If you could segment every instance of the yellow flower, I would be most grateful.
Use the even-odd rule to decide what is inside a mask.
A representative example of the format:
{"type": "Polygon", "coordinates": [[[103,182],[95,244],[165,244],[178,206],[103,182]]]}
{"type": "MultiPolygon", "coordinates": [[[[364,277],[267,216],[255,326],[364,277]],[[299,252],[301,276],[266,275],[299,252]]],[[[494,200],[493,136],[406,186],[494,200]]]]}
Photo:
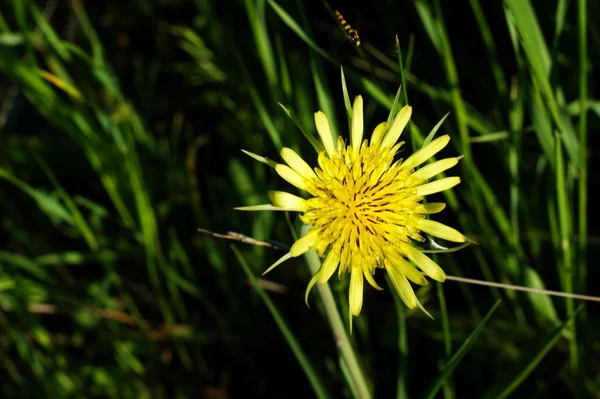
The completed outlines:
{"type": "MultiPolygon", "coordinates": [[[[340,137],[334,144],[327,116],[321,111],[315,113],[315,124],[325,149],[318,154],[318,168],[312,168],[295,152],[288,148],[281,149],[281,155],[286,164],[273,165],[280,176],[294,186],[308,193],[311,198],[305,199],[286,192],[276,191],[268,193],[273,205],[238,208],[248,210],[270,209],[301,212],[300,219],[311,226],[307,233],[293,244],[289,252],[267,270],[271,270],[289,258],[299,256],[312,248],[325,257],[321,267],[308,285],[306,296],[317,281],[324,285],[337,269],[340,279],[346,271],[350,273],[349,301],[351,313],[357,317],[362,307],[364,278],[374,288],[381,290],[373,276],[377,268],[386,269],[402,301],[411,309],[420,305],[409,281],[419,285],[429,284],[423,274],[443,283],[446,278],[444,271],[432,260],[411,244],[412,240],[424,242],[421,232],[454,242],[465,242],[466,238],[457,230],[432,220],[426,219],[424,215],[437,213],[444,209],[444,203],[421,203],[425,196],[452,188],[460,182],[460,177],[449,177],[429,182],[432,177],[456,165],[460,158],[445,158],[418,169],[420,165],[443,149],[450,142],[448,134],[437,138],[404,160],[394,158],[404,143],[398,141],[411,116],[412,108],[407,105],[400,110],[391,124],[383,122],[374,129],[370,141],[363,139],[363,101],[361,96],[357,96],[354,103],[349,147],[340,137]]],[[[265,158],[253,156],[269,164],[265,158]]]]}

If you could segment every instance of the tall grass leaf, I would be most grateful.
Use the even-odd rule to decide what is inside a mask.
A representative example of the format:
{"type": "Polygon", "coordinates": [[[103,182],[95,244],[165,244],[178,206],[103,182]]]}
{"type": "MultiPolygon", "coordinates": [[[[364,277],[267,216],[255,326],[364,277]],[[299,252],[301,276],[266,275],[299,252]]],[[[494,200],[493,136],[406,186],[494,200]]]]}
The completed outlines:
{"type": "Polygon", "coordinates": [[[348,365],[344,358],[341,355],[339,358],[339,366],[341,371],[344,378],[348,383],[349,388],[353,398],[360,399],[361,397],[355,382],[351,374],[350,375],[350,370],[348,365]]]}
{"type": "Polygon", "coordinates": [[[400,102],[400,98],[402,95],[402,87],[398,87],[397,91],[392,104],[390,108],[390,112],[389,112],[387,121],[390,127],[392,123],[397,114],[400,110],[402,107],[402,103],[400,102]]]}
{"type": "Polygon", "coordinates": [[[50,24],[46,19],[40,12],[35,5],[31,4],[31,12],[38,26],[41,30],[43,34],[44,40],[48,42],[54,51],[58,54],[60,58],[66,61],[70,61],[71,57],[69,52],[64,46],[61,39],[54,30],[50,24]]]}
{"type": "MultiPolygon", "coordinates": [[[[559,269],[559,276],[562,284],[563,290],[569,293],[574,293],[575,283],[578,278],[578,268],[575,267],[573,234],[572,213],[573,208],[570,204],[569,197],[569,189],[565,178],[566,170],[563,154],[562,141],[562,137],[557,133],[555,146],[556,150],[556,188],[557,208],[560,237],[560,251],[562,255],[562,262],[556,262],[559,269]]],[[[570,323],[572,338],[569,342],[569,353],[571,372],[578,373],[580,361],[578,341],[576,331],[577,323],[570,323]]],[[[567,315],[570,317],[575,313],[575,304],[573,298],[566,298],[567,315]]]]}
{"type": "Polygon", "coordinates": [[[269,113],[263,101],[260,97],[254,85],[250,82],[247,86],[248,90],[256,108],[258,115],[266,129],[268,134],[272,141],[276,149],[279,150],[282,148],[282,144],[280,134],[276,127],[275,122],[269,113]]]}
{"type": "Polygon", "coordinates": [[[34,260],[24,255],[7,251],[0,250],[0,262],[6,264],[20,268],[26,271],[42,281],[46,282],[50,282],[54,279],[49,274],[47,269],[41,268],[39,264],[34,260]]]}
{"type": "Polygon", "coordinates": [[[510,396],[535,369],[538,365],[556,344],[563,335],[566,329],[573,323],[575,318],[581,309],[580,307],[560,326],[549,336],[541,347],[533,351],[530,356],[517,367],[514,367],[517,371],[509,378],[496,384],[484,397],[487,399],[502,399],[510,396]]]}
{"type": "Polygon", "coordinates": [[[41,211],[51,218],[57,221],[65,222],[72,226],[74,222],[72,216],[58,199],[46,193],[36,189],[16,177],[8,171],[0,167],[0,179],[3,179],[19,188],[34,199],[41,211]]]}
{"type": "Polygon", "coordinates": [[[530,109],[532,122],[534,129],[534,131],[545,155],[553,167],[555,166],[554,145],[554,140],[552,132],[552,124],[547,114],[541,94],[535,88],[530,91],[530,109]]]}
{"type": "Polygon", "coordinates": [[[104,250],[92,253],[87,253],[79,251],[71,251],[59,253],[50,253],[38,256],[34,259],[36,263],[41,266],[55,266],[60,265],[79,266],[91,262],[113,262],[119,258],[119,253],[111,250],[104,250]]]}
{"type": "Polygon", "coordinates": [[[556,8],[555,19],[555,28],[553,42],[553,53],[558,50],[558,44],[560,37],[563,32],[565,25],[567,13],[567,0],[558,0],[556,8]]]}
{"type": "Polygon", "coordinates": [[[395,46],[397,54],[398,60],[398,70],[400,74],[400,85],[402,89],[403,97],[403,104],[409,104],[407,89],[406,77],[403,59],[403,55],[399,39],[397,34],[395,40],[395,46]]]}
{"type": "Polygon", "coordinates": [[[442,45],[440,35],[431,9],[429,3],[424,0],[418,0],[414,2],[415,7],[420,18],[424,28],[428,36],[435,48],[439,55],[442,55],[442,45]]]}
{"type": "Polygon", "coordinates": [[[322,142],[314,135],[309,133],[304,129],[302,127],[299,120],[293,116],[293,115],[285,106],[278,102],[279,105],[307,139],[316,151],[319,152],[323,151],[324,149],[322,142]]]}
{"type": "Polygon", "coordinates": [[[292,79],[290,75],[290,70],[286,59],[287,55],[284,50],[284,46],[280,35],[276,35],[276,41],[277,57],[279,64],[279,71],[281,75],[281,89],[283,93],[284,97],[286,101],[291,101],[293,93],[292,92],[293,90],[292,79]]]}
{"type": "Polygon", "coordinates": [[[336,61],[317,45],[297,22],[280,6],[276,2],[272,0],[267,0],[269,4],[278,15],[285,24],[291,29],[306,43],[316,52],[322,56],[327,60],[331,62],[336,63],[336,61]]]}
{"type": "MultiPolygon", "coordinates": [[[[399,295],[392,295],[398,323],[397,331],[398,357],[398,371],[396,381],[396,399],[404,399],[408,398],[408,381],[409,369],[408,371],[409,357],[408,334],[406,319],[406,305],[401,300],[399,295]]],[[[395,289],[388,275],[386,275],[386,282],[391,293],[395,293],[395,289]]]]}
{"type": "MultiPolygon", "coordinates": [[[[341,132],[336,115],[335,106],[333,102],[333,97],[328,88],[328,84],[326,78],[326,74],[321,60],[313,52],[309,52],[309,58],[310,70],[318,101],[319,109],[327,115],[330,126],[332,136],[335,144],[337,142],[337,138],[341,132]]],[[[305,90],[305,88],[299,88],[296,90],[305,90]]]]}
{"type": "Polygon", "coordinates": [[[480,136],[470,136],[470,143],[491,143],[499,141],[504,141],[510,138],[510,132],[506,131],[502,131],[496,132],[480,136]]]}
{"type": "Polygon", "coordinates": [[[348,122],[348,126],[352,126],[352,104],[349,95],[348,91],[345,77],[343,67],[340,67],[340,69],[342,89],[343,98],[347,116],[348,122]]]}
{"type": "Polygon", "coordinates": [[[270,37],[268,33],[265,17],[265,0],[246,0],[245,3],[249,21],[251,26],[257,49],[269,86],[273,94],[277,93],[278,78],[276,62],[270,37]]]}
{"type": "Polygon", "coordinates": [[[94,233],[81,213],[72,198],[59,182],[58,180],[45,162],[39,155],[35,154],[35,158],[40,165],[42,169],[56,189],[58,194],[68,209],[73,219],[74,225],[78,228],[91,250],[94,251],[98,249],[98,241],[94,233]]]}
{"type": "Polygon", "coordinates": [[[1,33],[0,34],[0,45],[10,47],[22,45],[24,42],[24,38],[22,34],[15,32],[3,32],[1,33]]]}
{"type": "Polygon", "coordinates": [[[428,135],[425,139],[422,144],[422,147],[424,147],[432,141],[435,136],[435,135],[447,117],[449,116],[450,112],[448,112],[448,113],[444,115],[440,121],[433,127],[428,135]]]}
{"type": "Polygon", "coordinates": [[[497,308],[501,304],[501,300],[498,300],[492,307],[484,317],[477,325],[471,334],[466,339],[461,346],[450,359],[449,359],[441,373],[434,381],[424,397],[429,399],[436,398],[439,390],[461,361],[480,334],[482,332],[483,328],[497,308]]]}
{"type": "MultiPolygon", "coordinates": [[[[549,296],[532,293],[527,294],[535,312],[535,316],[542,324],[547,324],[549,323],[553,326],[560,324],[560,320],[554,304],[549,296]]],[[[539,274],[533,268],[526,266],[524,276],[524,285],[531,288],[543,290],[546,288],[539,274]]]]}
{"type": "Polygon", "coordinates": [[[268,295],[257,283],[257,279],[253,274],[249,266],[243,256],[239,251],[235,245],[230,246],[234,254],[250,281],[253,287],[262,300],[269,311],[285,339],[287,343],[305,374],[316,396],[321,399],[329,398],[330,397],[326,390],[324,385],[296,337],[290,328],[285,319],[268,295]]]}
{"type": "Polygon", "coordinates": [[[103,48],[98,36],[92,25],[92,24],[88,17],[80,0],[72,0],[71,4],[72,8],[81,28],[83,33],[86,37],[92,49],[92,58],[95,67],[102,69],[104,65],[103,48]]]}
{"type": "Polygon", "coordinates": [[[498,53],[493,35],[491,31],[490,27],[481,7],[479,0],[470,0],[470,4],[480,31],[482,39],[489,55],[489,62],[496,84],[500,96],[505,97],[507,93],[507,86],[505,82],[505,75],[499,60],[498,53]]]}
{"type": "Polygon", "coordinates": [[[573,132],[565,128],[559,110],[558,103],[551,85],[549,79],[552,66],[549,52],[536,16],[529,0],[506,0],[507,10],[510,14],[510,19],[513,21],[534,79],[547,106],[553,120],[560,130],[565,136],[565,146],[570,157],[573,162],[578,166],[578,144],[573,132]]]}

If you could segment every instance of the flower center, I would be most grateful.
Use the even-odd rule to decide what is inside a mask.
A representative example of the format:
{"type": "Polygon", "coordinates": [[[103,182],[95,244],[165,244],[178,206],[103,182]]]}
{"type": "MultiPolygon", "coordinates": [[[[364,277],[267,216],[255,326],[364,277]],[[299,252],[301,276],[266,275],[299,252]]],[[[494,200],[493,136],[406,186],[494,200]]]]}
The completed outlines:
{"type": "Polygon", "coordinates": [[[308,190],[314,197],[308,200],[308,209],[300,219],[314,226],[310,229],[318,233],[319,239],[316,249],[322,255],[328,248],[337,252],[341,259],[341,266],[345,269],[351,261],[346,255],[351,253],[353,257],[352,261],[364,261],[372,267],[381,266],[378,261],[385,258],[385,252],[397,249],[401,242],[408,242],[413,235],[409,228],[411,218],[418,217],[411,212],[421,199],[415,195],[416,190],[406,186],[411,170],[404,168],[400,161],[394,163],[394,157],[399,147],[383,148],[376,146],[369,147],[365,143],[359,151],[341,145],[336,154],[330,159],[323,153],[319,154],[319,167],[315,170],[317,178],[310,181],[308,190]]]}

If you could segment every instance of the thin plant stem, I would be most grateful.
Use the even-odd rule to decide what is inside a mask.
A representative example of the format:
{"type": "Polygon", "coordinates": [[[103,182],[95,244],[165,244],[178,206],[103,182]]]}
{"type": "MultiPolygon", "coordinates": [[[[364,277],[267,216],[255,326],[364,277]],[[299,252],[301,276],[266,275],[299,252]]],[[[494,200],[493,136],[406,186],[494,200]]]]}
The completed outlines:
{"type": "MultiPolygon", "coordinates": [[[[447,275],[447,280],[470,284],[506,289],[507,290],[521,291],[530,293],[569,298],[586,301],[600,302],[600,297],[557,291],[541,289],[509,284],[486,281],[456,276],[447,275]]],[[[288,245],[274,241],[260,241],[236,232],[229,232],[226,234],[217,234],[204,229],[198,229],[198,231],[210,234],[216,237],[241,242],[252,245],[256,245],[270,247],[276,250],[284,251],[288,252],[290,248],[288,245]]]]}
{"type": "MultiPolygon", "coordinates": [[[[372,398],[371,393],[365,376],[345,328],[340,314],[336,306],[332,291],[329,284],[316,284],[320,295],[337,345],[341,356],[347,365],[353,383],[356,387],[360,398],[372,398]]],[[[310,250],[305,255],[309,269],[312,275],[318,272],[321,266],[320,258],[314,250],[310,250]]],[[[305,225],[302,228],[302,236],[307,233],[309,226],[305,225]]]]}
{"type": "Polygon", "coordinates": [[[588,200],[587,189],[588,184],[587,149],[587,87],[588,83],[587,70],[587,29],[586,0],[579,0],[578,5],[579,61],[579,86],[580,91],[579,140],[580,148],[579,159],[580,163],[579,194],[579,218],[578,222],[579,226],[579,263],[580,267],[579,278],[579,284],[582,288],[586,280],[586,258],[588,226],[587,205],[588,200]]]}

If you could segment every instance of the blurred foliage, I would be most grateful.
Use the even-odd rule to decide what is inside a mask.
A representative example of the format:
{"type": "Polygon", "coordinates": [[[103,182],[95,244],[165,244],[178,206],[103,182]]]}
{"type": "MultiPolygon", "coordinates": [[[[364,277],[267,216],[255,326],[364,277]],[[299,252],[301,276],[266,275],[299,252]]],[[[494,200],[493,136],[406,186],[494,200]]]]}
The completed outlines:
{"type": "MultiPolygon", "coordinates": [[[[314,135],[313,111],[326,111],[336,132],[347,138],[339,68],[343,64],[351,96],[364,95],[367,131],[386,118],[401,81],[414,110],[406,147],[416,149],[439,118],[451,111],[441,129],[453,136],[454,154],[462,154],[461,185],[446,197],[449,207],[440,220],[459,227],[480,244],[436,259],[452,275],[600,296],[593,282],[600,276],[592,261],[598,252],[597,208],[582,201],[600,177],[592,165],[597,157],[597,131],[600,103],[594,99],[594,69],[600,50],[597,3],[527,0],[448,2],[439,1],[309,2],[262,0],[57,1],[6,0],[0,8],[0,361],[2,397],[352,397],[353,391],[318,296],[309,310],[302,299],[310,274],[302,259],[293,259],[263,280],[255,280],[280,254],[265,248],[231,243],[196,231],[198,227],[217,232],[236,231],[260,240],[294,241],[284,214],[236,212],[232,207],[267,203],[266,192],[283,184],[271,170],[241,153],[241,148],[276,160],[282,146],[292,147],[312,162],[317,156],[300,130],[314,135]],[[336,8],[361,35],[361,48],[346,39],[332,12],[336,8]],[[397,34],[404,68],[400,71],[394,38],[397,34]],[[588,54],[580,55],[583,35],[589,39],[588,54]]],[[[375,397],[459,397],[468,393],[477,397],[600,396],[600,328],[597,304],[578,309],[580,302],[448,282],[419,290],[420,300],[436,319],[405,310],[389,292],[366,291],[364,308],[351,338],[375,397]]],[[[346,281],[331,285],[342,315],[347,315],[346,281]]]]}

